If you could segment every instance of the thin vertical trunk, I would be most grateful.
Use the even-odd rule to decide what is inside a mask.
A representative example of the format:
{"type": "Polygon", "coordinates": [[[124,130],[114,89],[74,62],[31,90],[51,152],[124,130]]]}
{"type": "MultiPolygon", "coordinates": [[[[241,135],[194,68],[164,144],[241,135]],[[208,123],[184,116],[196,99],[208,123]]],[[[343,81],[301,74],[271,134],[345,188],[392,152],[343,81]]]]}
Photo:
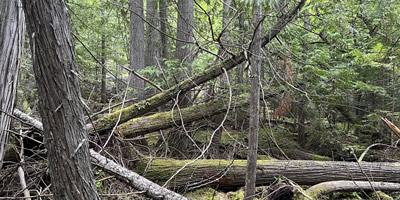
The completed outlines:
{"type": "MultiPolygon", "coordinates": [[[[144,25],[143,16],[144,18],[143,9],[143,0],[130,0],[130,8],[131,12],[130,19],[130,43],[130,66],[132,70],[138,71],[144,68],[144,25]]],[[[129,86],[134,89],[135,89],[136,95],[132,94],[128,95],[131,97],[136,97],[140,100],[144,98],[144,94],[145,84],[143,80],[139,78],[132,74],[129,82],[129,86]]]]}
{"type": "Polygon", "coordinates": [[[23,42],[24,30],[24,16],[20,0],[8,0],[4,1],[0,1],[0,169],[2,168],[5,149],[8,139],[8,132],[12,118],[7,114],[12,114],[17,88],[17,81],[23,42]]]}
{"type": "Polygon", "coordinates": [[[101,65],[102,63],[101,70],[101,102],[103,103],[107,103],[106,80],[106,74],[105,59],[106,61],[105,54],[105,42],[106,38],[105,31],[105,25],[104,4],[104,0],[101,0],[102,9],[101,14],[102,29],[101,42],[101,65]]]}
{"type": "Polygon", "coordinates": [[[146,24],[146,43],[145,66],[152,66],[156,64],[156,56],[158,59],[159,51],[159,45],[158,43],[159,39],[159,35],[158,31],[154,28],[152,27],[158,27],[158,7],[157,0],[147,0],[146,15],[146,21],[151,24],[146,24]]]}
{"type": "MultiPolygon", "coordinates": [[[[192,66],[191,66],[193,58],[191,54],[190,48],[187,42],[193,41],[193,0],[178,0],[178,15],[177,30],[177,34],[176,49],[175,56],[179,61],[183,67],[181,73],[177,74],[178,82],[186,78],[192,74],[192,66]],[[186,73],[184,72],[186,69],[186,73]]],[[[180,97],[179,101],[181,106],[184,107],[188,105],[191,98],[190,91],[185,94],[180,94],[181,99],[180,97]]]]}
{"type": "Polygon", "coordinates": [[[61,200],[95,200],[100,199],[97,193],[92,174],[90,165],[89,152],[89,145],[83,112],[84,108],[82,102],[80,94],[79,81],[75,59],[75,54],[74,43],[72,37],[67,9],[63,1],[55,0],[30,0],[28,1],[23,1],[29,35],[33,61],[33,67],[39,95],[39,106],[44,128],[44,140],[47,151],[47,155],[49,166],[50,177],[52,181],[52,191],[54,194],[54,199],[61,200]]]}
{"type": "Polygon", "coordinates": [[[245,193],[245,198],[250,200],[254,199],[255,192],[257,159],[258,140],[259,122],[259,117],[260,107],[259,103],[260,93],[259,77],[260,69],[262,61],[261,56],[261,24],[259,24],[262,18],[262,10],[261,1],[255,1],[253,24],[257,29],[254,31],[256,31],[253,43],[255,44],[251,48],[252,52],[252,58],[250,74],[251,91],[250,94],[250,119],[249,126],[250,126],[248,143],[249,141],[249,147],[247,161],[247,167],[245,193]]]}
{"type": "Polygon", "coordinates": [[[167,8],[168,10],[167,4],[167,0],[160,0],[159,6],[160,24],[160,28],[161,32],[162,32],[160,36],[161,44],[161,56],[164,60],[165,59],[168,57],[168,45],[167,38],[166,34],[167,30],[166,26],[167,22],[167,8]]]}

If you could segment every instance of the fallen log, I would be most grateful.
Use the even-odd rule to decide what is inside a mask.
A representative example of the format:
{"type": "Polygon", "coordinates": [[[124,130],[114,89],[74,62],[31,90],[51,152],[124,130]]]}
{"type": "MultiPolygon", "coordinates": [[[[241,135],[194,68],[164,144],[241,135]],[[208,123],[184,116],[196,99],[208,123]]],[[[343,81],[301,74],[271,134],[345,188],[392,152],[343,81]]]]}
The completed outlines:
{"type": "MultiPolygon", "coordinates": [[[[223,69],[229,70],[247,60],[251,56],[251,52],[243,51],[238,54],[226,59],[217,65],[211,66],[202,72],[192,76],[167,90],[165,90],[149,98],[134,104],[121,110],[116,111],[101,118],[93,122],[93,124],[87,126],[89,132],[93,132],[95,130],[99,132],[110,129],[118,123],[119,124],[123,123],[133,118],[140,116],[164,104],[174,98],[180,93],[184,93],[197,86],[217,77],[223,73],[223,69]]],[[[281,30],[291,21],[296,17],[304,5],[307,0],[301,0],[294,9],[279,18],[278,22],[267,31],[261,42],[263,47],[276,37],[281,30]]]]}
{"type": "MultiPolygon", "coordinates": [[[[211,102],[197,105],[180,110],[176,110],[172,111],[159,113],[152,115],[144,117],[136,118],[130,120],[118,126],[119,135],[126,138],[130,138],[146,134],[152,132],[172,127],[176,125],[181,125],[183,120],[183,123],[187,123],[195,121],[218,114],[225,112],[228,107],[226,104],[228,103],[227,100],[217,100],[211,102]]],[[[239,106],[246,104],[248,101],[248,95],[241,95],[234,98],[232,104],[239,106]]]]}
{"type": "MultiPolygon", "coordinates": [[[[400,163],[378,162],[374,163],[366,162],[359,163],[355,162],[321,161],[305,161],[297,160],[289,161],[267,160],[259,160],[257,163],[257,176],[256,185],[267,185],[273,183],[278,178],[283,176],[295,182],[300,185],[313,185],[324,182],[331,181],[347,180],[358,181],[366,181],[370,180],[377,181],[400,183],[400,163]]],[[[220,189],[230,189],[244,186],[246,174],[246,160],[237,160],[233,161],[225,160],[198,160],[185,168],[172,179],[168,185],[172,189],[189,189],[198,187],[200,185],[205,185],[217,187],[220,189]]],[[[174,160],[152,159],[149,164],[146,160],[139,161],[135,171],[142,174],[147,178],[162,184],[166,181],[180,168],[191,160],[174,160]]]]}
{"type": "MultiPolygon", "coordinates": [[[[326,182],[320,183],[309,188],[304,192],[310,197],[314,199],[319,199],[321,196],[326,195],[333,192],[346,191],[358,191],[362,190],[379,191],[400,191],[400,184],[398,183],[384,182],[378,182],[358,181],[328,181],[330,182],[326,182]]],[[[299,194],[298,199],[304,200],[309,199],[299,194]]]]}
{"type": "MultiPolygon", "coordinates": [[[[182,200],[188,199],[179,194],[162,187],[156,184],[134,172],[129,170],[114,162],[101,155],[93,150],[90,150],[90,153],[92,164],[96,165],[102,168],[106,171],[116,176],[116,178],[123,182],[127,183],[130,186],[139,191],[143,191],[150,197],[154,199],[162,199],[175,200],[173,199],[182,200]]],[[[24,121],[29,122],[33,126],[39,130],[43,131],[43,127],[41,122],[25,114],[23,118],[24,121]]],[[[23,114],[22,112],[17,114],[23,114]]]]}

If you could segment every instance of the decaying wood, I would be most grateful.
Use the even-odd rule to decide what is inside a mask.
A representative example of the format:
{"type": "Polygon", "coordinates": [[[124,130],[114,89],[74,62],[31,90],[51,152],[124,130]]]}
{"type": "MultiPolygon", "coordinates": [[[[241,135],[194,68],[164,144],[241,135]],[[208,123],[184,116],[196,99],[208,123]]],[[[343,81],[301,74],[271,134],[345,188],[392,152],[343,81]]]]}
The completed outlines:
{"type": "MultiPolygon", "coordinates": [[[[167,90],[161,92],[153,96],[121,110],[123,112],[117,111],[97,120],[91,125],[87,126],[90,131],[94,131],[93,126],[95,127],[95,130],[100,131],[110,129],[118,123],[120,124],[146,113],[164,104],[177,96],[177,94],[184,93],[197,86],[219,76],[223,73],[223,69],[229,70],[247,60],[252,55],[246,51],[243,51],[235,56],[234,56],[223,61],[219,64],[209,67],[202,72],[192,76],[167,90]]],[[[307,0],[301,0],[295,8],[280,18],[276,24],[270,29],[266,33],[262,39],[262,47],[269,43],[272,39],[276,37],[281,30],[291,21],[296,17],[304,5],[307,0]]]]}
{"type": "MultiPolygon", "coordinates": [[[[326,182],[320,183],[309,188],[305,191],[307,195],[314,199],[319,199],[320,196],[328,194],[333,192],[344,191],[358,191],[362,190],[385,191],[400,191],[400,184],[398,183],[384,182],[379,182],[357,181],[328,181],[330,182],[326,182]]],[[[308,199],[306,198],[298,198],[301,199],[308,199]]]]}
{"type": "MultiPolygon", "coordinates": [[[[90,153],[92,164],[96,165],[102,168],[106,171],[114,175],[121,181],[126,183],[130,186],[137,190],[146,192],[145,193],[154,199],[178,199],[185,200],[186,198],[174,192],[162,187],[139,175],[106,158],[93,150],[90,150],[90,153]]],[[[36,128],[43,131],[42,127],[43,127],[41,122],[25,114],[23,120],[30,123],[36,128]]]]}
{"type": "MultiPolygon", "coordinates": [[[[259,160],[257,163],[257,185],[267,185],[275,181],[278,177],[283,176],[295,182],[300,185],[314,185],[322,182],[343,180],[366,181],[370,180],[388,182],[400,183],[400,163],[378,162],[371,163],[369,162],[363,162],[359,163],[355,162],[321,161],[289,161],[267,160],[259,160]]],[[[170,182],[169,187],[173,189],[192,188],[205,183],[210,182],[209,186],[214,186],[223,189],[235,188],[244,186],[246,174],[246,166],[247,162],[244,160],[235,160],[234,162],[227,160],[199,160],[189,165],[183,170],[170,182]]],[[[144,176],[161,184],[167,180],[189,160],[173,160],[153,159],[149,164],[145,161],[140,161],[135,171],[141,173],[148,166],[144,176]]]]}

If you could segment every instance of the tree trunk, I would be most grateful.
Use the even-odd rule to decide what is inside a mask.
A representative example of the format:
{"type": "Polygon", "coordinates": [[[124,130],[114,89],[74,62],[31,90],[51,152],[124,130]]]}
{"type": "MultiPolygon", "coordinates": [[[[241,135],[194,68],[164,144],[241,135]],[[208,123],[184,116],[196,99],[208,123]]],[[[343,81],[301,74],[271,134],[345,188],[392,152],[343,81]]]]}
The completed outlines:
{"type": "MultiPolygon", "coordinates": [[[[143,16],[144,18],[143,9],[143,0],[130,0],[130,9],[131,13],[130,18],[130,65],[131,69],[137,72],[138,71],[144,68],[144,26],[143,16]]],[[[131,74],[129,82],[129,87],[135,90],[136,96],[131,92],[129,96],[131,98],[136,97],[141,101],[144,97],[145,82],[143,80],[132,74],[131,74]]]]}
{"type": "Polygon", "coordinates": [[[166,33],[167,33],[167,29],[166,24],[168,23],[167,10],[168,9],[167,4],[167,0],[160,0],[159,3],[160,27],[161,35],[160,33],[161,47],[161,56],[163,59],[167,59],[168,57],[168,45],[166,33]]]}
{"type": "Polygon", "coordinates": [[[49,166],[50,175],[52,182],[52,190],[54,194],[54,198],[60,200],[64,199],[68,200],[72,199],[79,200],[100,199],[96,191],[90,166],[87,132],[85,128],[85,124],[83,114],[83,106],[80,95],[79,81],[75,59],[74,43],[71,36],[71,32],[68,14],[63,1],[53,0],[31,0],[29,1],[23,1],[29,34],[33,61],[33,67],[39,95],[39,105],[44,128],[44,138],[49,166]]]}
{"type": "Polygon", "coordinates": [[[259,124],[260,106],[259,100],[260,94],[260,87],[259,82],[260,70],[262,61],[261,56],[261,36],[262,26],[261,22],[262,18],[262,6],[260,1],[254,1],[254,9],[253,26],[256,27],[253,42],[252,40],[254,46],[251,47],[252,53],[253,55],[251,59],[251,67],[249,79],[251,84],[250,99],[250,119],[249,126],[248,147],[247,168],[245,190],[245,198],[251,200],[255,197],[257,157],[258,141],[259,124]]]}
{"type": "Polygon", "coordinates": [[[13,111],[17,88],[17,83],[19,67],[25,28],[24,25],[24,16],[20,0],[8,0],[4,1],[0,1],[0,170],[3,164],[3,159],[8,141],[8,132],[12,119],[10,115],[13,111]]]}
{"type": "MultiPolygon", "coordinates": [[[[246,60],[245,52],[241,52],[235,56],[228,58],[222,62],[213,66],[209,67],[204,71],[192,76],[191,77],[164,91],[145,100],[143,100],[122,110],[122,114],[120,117],[120,111],[116,111],[94,122],[97,131],[102,131],[110,129],[118,122],[123,123],[133,118],[146,113],[169,101],[179,93],[181,94],[199,85],[219,76],[223,72],[222,68],[229,70],[233,68],[246,60]]],[[[306,0],[302,0],[293,10],[286,15],[281,17],[277,23],[267,31],[262,40],[262,47],[271,41],[280,31],[288,23],[294,18],[305,4],[306,0]]],[[[93,125],[88,126],[93,132],[93,125]]]]}
{"type": "Polygon", "coordinates": [[[158,45],[159,37],[159,32],[155,29],[152,27],[158,27],[158,14],[157,10],[158,6],[158,0],[147,0],[146,15],[146,21],[148,22],[146,25],[146,43],[145,66],[152,66],[156,64],[156,56],[158,59],[158,55],[159,43],[158,45]]]}
{"type": "Polygon", "coordinates": [[[105,10],[104,5],[104,0],[101,0],[102,11],[101,12],[102,31],[101,36],[101,65],[102,63],[101,70],[101,102],[103,103],[107,103],[108,101],[107,97],[106,84],[106,73],[107,75],[105,61],[106,60],[105,49],[105,42],[106,38],[105,31],[105,23],[106,23],[104,11],[105,10]]]}
{"type": "MultiPolygon", "coordinates": [[[[185,79],[192,74],[192,67],[193,55],[191,55],[190,45],[188,42],[193,42],[193,20],[194,22],[193,13],[193,0],[178,0],[177,10],[178,14],[177,27],[177,35],[175,56],[180,63],[179,71],[176,75],[178,78],[177,82],[185,79]]],[[[191,98],[190,92],[182,93],[184,92],[180,93],[179,104],[183,107],[188,106],[190,102],[191,98]]]]}
{"type": "MultiPolygon", "coordinates": [[[[323,161],[300,161],[257,160],[257,176],[256,185],[267,185],[276,181],[276,178],[283,177],[290,179],[300,185],[314,185],[322,182],[343,180],[360,181],[365,181],[372,180],[378,182],[389,182],[400,183],[400,163],[378,162],[359,162],[361,163],[351,162],[323,161]]],[[[231,189],[241,187],[245,185],[245,179],[247,171],[247,164],[246,160],[236,160],[232,161],[226,160],[199,160],[187,166],[170,181],[169,188],[178,189],[191,189],[203,184],[209,186],[218,187],[218,189],[231,189]]],[[[136,168],[136,172],[143,173],[146,168],[145,178],[162,183],[169,179],[172,175],[186,163],[190,162],[190,160],[174,160],[152,159],[149,164],[146,160],[140,161],[136,168]]]]}
{"type": "MultiPolygon", "coordinates": [[[[224,100],[218,100],[208,103],[197,105],[183,109],[182,108],[180,114],[178,110],[171,111],[159,113],[152,115],[133,119],[119,126],[119,134],[123,137],[130,138],[146,134],[152,132],[172,127],[178,125],[182,124],[182,119],[184,123],[188,123],[192,122],[212,116],[226,111],[227,107],[227,99],[224,100]],[[182,118],[179,116],[182,115],[182,118]]],[[[247,99],[248,99],[246,95],[241,95],[234,99],[232,103],[237,107],[241,105],[246,104],[247,99]]]]}

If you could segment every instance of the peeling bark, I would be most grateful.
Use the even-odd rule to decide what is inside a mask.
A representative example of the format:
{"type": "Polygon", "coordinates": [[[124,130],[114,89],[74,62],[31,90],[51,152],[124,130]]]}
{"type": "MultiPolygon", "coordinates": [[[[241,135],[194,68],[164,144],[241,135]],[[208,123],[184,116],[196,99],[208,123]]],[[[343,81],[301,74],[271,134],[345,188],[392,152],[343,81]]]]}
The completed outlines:
{"type": "Polygon", "coordinates": [[[99,199],[90,166],[89,151],[89,142],[85,125],[83,110],[83,106],[80,94],[79,80],[75,60],[75,54],[74,43],[72,39],[69,18],[64,1],[52,0],[31,0],[29,1],[23,1],[24,10],[27,21],[27,28],[29,32],[32,53],[33,67],[39,95],[39,104],[44,130],[44,140],[47,151],[47,157],[49,164],[49,170],[52,183],[52,190],[55,199],[62,200],[95,200],[99,199]]]}

